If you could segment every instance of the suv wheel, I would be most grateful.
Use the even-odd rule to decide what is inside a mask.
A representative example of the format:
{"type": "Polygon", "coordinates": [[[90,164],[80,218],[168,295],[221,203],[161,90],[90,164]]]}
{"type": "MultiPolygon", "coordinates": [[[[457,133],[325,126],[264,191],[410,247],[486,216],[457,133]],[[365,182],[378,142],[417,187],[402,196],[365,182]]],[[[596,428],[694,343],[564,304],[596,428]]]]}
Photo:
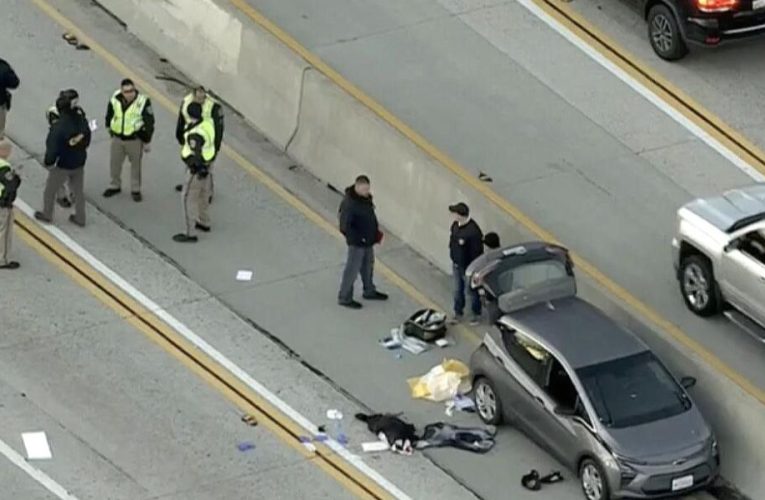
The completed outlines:
{"type": "Polygon", "coordinates": [[[587,500],[608,500],[610,497],[606,477],[601,466],[595,461],[591,459],[585,459],[581,464],[579,470],[579,476],[581,485],[584,495],[587,500]]]}
{"type": "Polygon", "coordinates": [[[476,382],[474,389],[474,397],[477,411],[479,416],[484,423],[491,425],[497,425],[501,423],[502,419],[502,406],[498,395],[491,381],[486,378],[479,378],[476,382]]]}
{"type": "Polygon", "coordinates": [[[683,260],[681,265],[680,282],[681,291],[686,305],[691,311],[700,316],[710,316],[718,312],[721,301],[711,265],[708,260],[701,256],[693,255],[683,260]]]}
{"type": "Polygon", "coordinates": [[[648,31],[649,39],[653,49],[657,55],[663,59],[671,61],[681,59],[687,54],[688,50],[679,27],[676,17],[670,9],[664,4],[659,4],[652,7],[648,14],[648,31]]]}

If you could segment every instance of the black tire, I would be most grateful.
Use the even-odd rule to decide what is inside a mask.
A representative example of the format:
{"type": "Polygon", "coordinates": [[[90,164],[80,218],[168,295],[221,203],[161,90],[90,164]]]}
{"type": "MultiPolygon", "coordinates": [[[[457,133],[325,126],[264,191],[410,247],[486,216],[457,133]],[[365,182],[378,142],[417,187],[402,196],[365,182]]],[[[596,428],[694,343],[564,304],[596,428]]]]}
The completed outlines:
{"type": "Polygon", "coordinates": [[[590,458],[586,458],[581,462],[578,473],[580,483],[584,496],[588,500],[610,500],[611,498],[608,482],[603,469],[598,462],[590,458]],[[599,487],[594,486],[599,483],[599,487]]]}
{"type": "Polygon", "coordinates": [[[711,263],[704,256],[692,255],[682,260],[680,268],[680,287],[683,298],[688,309],[698,316],[707,317],[717,314],[720,310],[722,301],[717,283],[715,279],[711,263]]]}
{"type": "Polygon", "coordinates": [[[681,59],[688,53],[688,49],[684,39],[677,20],[674,14],[670,8],[663,4],[657,4],[650,9],[647,19],[648,23],[648,37],[654,52],[661,58],[668,61],[673,61],[681,59]]]}
{"type": "Polygon", "coordinates": [[[476,405],[476,411],[483,422],[489,425],[497,425],[501,424],[503,420],[502,405],[499,395],[491,381],[487,378],[481,377],[475,381],[473,392],[476,405]]]}

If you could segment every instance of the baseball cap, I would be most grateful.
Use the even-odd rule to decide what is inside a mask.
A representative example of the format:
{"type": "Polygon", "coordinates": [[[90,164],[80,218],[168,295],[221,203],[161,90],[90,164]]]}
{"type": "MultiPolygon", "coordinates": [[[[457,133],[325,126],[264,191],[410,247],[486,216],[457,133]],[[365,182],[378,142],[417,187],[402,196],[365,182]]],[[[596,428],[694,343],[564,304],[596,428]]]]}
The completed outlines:
{"type": "Polygon", "coordinates": [[[463,217],[467,217],[469,214],[469,207],[465,203],[459,202],[461,203],[454,204],[449,206],[449,212],[456,214],[463,217]]]}

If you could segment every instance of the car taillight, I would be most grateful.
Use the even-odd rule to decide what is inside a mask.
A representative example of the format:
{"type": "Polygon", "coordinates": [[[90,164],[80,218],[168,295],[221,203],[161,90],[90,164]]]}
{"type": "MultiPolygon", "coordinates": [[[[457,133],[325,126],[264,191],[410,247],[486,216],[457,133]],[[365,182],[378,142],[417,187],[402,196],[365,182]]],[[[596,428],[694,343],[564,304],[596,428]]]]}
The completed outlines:
{"type": "Polygon", "coordinates": [[[739,1],[737,0],[696,0],[698,7],[700,11],[710,13],[719,12],[723,12],[735,9],[738,5],[739,1]]]}

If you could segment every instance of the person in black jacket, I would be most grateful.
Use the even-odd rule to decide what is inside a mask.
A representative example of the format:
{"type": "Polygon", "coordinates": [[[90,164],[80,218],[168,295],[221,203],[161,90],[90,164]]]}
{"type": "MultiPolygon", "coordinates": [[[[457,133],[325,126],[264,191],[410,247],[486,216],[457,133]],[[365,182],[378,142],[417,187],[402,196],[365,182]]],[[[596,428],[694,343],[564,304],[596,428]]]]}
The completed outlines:
{"type": "Polygon", "coordinates": [[[20,178],[13,167],[8,160],[12,151],[11,143],[4,139],[0,139],[0,269],[7,270],[14,270],[20,267],[20,263],[8,259],[11,247],[14,215],[13,210],[13,204],[16,198],[21,182],[20,178]]]}
{"type": "Polygon", "coordinates": [[[0,139],[4,139],[5,133],[7,112],[11,109],[11,94],[8,90],[17,89],[20,84],[19,78],[8,62],[0,58],[0,139]]]}
{"type": "MultiPolygon", "coordinates": [[[[57,194],[57,203],[64,208],[69,208],[74,204],[74,199],[70,188],[66,182],[61,188],[57,194]]],[[[67,89],[60,92],[59,97],[66,97],[72,101],[72,109],[79,114],[81,114],[83,118],[87,120],[84,111],[77,104],[79,96],[75,89],[67,89]]],[[[50,128],[59,120],[60,116],[57,108],[55,104],[46,110],[46,118],[50,128]]]]}
{"type": "Polygon", "coordinates": [[[348,249],[346,262],[342,278],[338,299],[340,305],[353,309],[359,309],[363,306],[353,298],[354,284],[360,273],[363,285],[363,297],[368,300],[387,300],[388,296],[376,289],[373,278],[374,264],[374,245],[382,242],[382,233],[379,229],[372,197],[370,190],[370,179],[364,175],[360,175],[352,186],[347,188],[339,212],[339,224],[341,233],[345,236],[348,249]]]}
{"type": "Polygon", "coordinates": [[[68,220],[77,225],[83,227],[86,221],[85,213],[84,180],[84,167],[87,160],[87,152],[91,139],[91,132],[84,114],[77,111],[77,103],[66,95],[62,95],[56,100],[56,105],[60,118],[50,129],[47,137],[44,164],[50,170],[44,192],[43,210],[34,213],[35,218],[44,222],[52,222],[56,195],[64,183],[68,182],[73,194],[75,207],[75,213],[70,216],[68,220]]]}
{"type": "MultiPolygon", "coordinates": [[[[478,224],[470,218],[469,207],[464,203],[459,203],[449,206],[449,212],[455,217],[451,227],[449,247],[451,260],[453,264],[453,272],[455,285],[454,296],[454,323],[462,319],[466,303],[465,298],[466,290],[465,271],[472,261],[483,254],[483,234],[478,224]]],[[[481,308],[481,301],[478,292],[469,288],[466,292],[470,295],[472,313],[471,324],[476,325],[480,322],[481,308]]]]}

